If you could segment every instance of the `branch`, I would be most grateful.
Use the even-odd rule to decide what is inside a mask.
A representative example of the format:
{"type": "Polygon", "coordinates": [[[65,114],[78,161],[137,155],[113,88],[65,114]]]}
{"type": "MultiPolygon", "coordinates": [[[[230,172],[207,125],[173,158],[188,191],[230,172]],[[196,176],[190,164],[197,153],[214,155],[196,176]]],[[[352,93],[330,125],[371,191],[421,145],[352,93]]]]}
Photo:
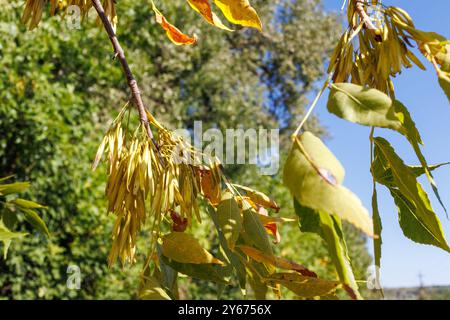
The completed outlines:
{"type": "Polygon", "coordinates": [[[353,0],[355,4],[355,9],[358,14],[368,30],[375,31],[379,29],[373,24],[373,23],[371,19],[365,10],[364,5],[367,4],[365,0],[353,0]]]}
{"type": "Polygon", "coordinates": [[[140,120],[146,131],[149,137],[153,142],[157,146],[153,138],[153,134],[151,130],[145,108],[138,85],[129,66],[127,61],[123,50],[119,42],[112,26],[106,15],[103,7],[100,0],[92,0],[93,7],[95,8],[109,37],[115,52],[115,56],[120,62],[124,73],[126,77],[127,82],[130,89],[136,106],[140,116],[140,120]]]}

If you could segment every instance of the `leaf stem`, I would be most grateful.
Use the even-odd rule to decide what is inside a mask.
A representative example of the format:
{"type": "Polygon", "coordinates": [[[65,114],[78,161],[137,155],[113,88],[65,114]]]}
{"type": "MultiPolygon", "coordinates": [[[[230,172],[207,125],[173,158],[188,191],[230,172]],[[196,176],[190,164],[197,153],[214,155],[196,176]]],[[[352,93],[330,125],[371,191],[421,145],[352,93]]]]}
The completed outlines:
{"type": "Polygon", "coordinates": [[[355,4],[355,9],[358,14],[368,30],[374,32],[379,29],[373,24],[372,20],[363,7],[367,4],[366,0],[353,0],[355,4]]]}
{"type": "Polygon", "coordinates": [[[293,141],[298,135],[305,124],[313,112],[320,98],[327,87],[329,83],[330,79],[330,75],[329,75],[322,88],[318,93],[315,98],[309,109],[299,125],[294,133],[291,137],[293,141]]]}

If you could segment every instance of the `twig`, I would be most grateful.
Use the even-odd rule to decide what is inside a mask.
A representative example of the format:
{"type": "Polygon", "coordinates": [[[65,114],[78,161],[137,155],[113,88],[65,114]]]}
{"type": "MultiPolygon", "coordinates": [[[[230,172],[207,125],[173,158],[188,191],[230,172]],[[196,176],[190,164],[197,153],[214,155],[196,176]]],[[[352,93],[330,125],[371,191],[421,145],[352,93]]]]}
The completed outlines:
{"type": "Polygon", "coordinates": [[[120,61],[122,68],[127,80],[127,83],[130,89],[136,106],[140,116],[140,120],[146,131],[149,137],[157,147],[156,143],[153,137],[153,134],[151,130],[143,101],[141,95],[140,90],[126,59],[124,52],[120,44],[112,26],[106,15],[103,7],[100,0],[92,0],[93,7],[95,8],[109,37],[115,52],[115,57],[120,61]]]}
{"type": "Polygon", "coordinates": [[[369,16],[365,10],[364,5],[366,5],[367,4],[365,0],[353,0],[355,4],[355,9],[358,14],[368,30],[374,32],[379,29],[374,25],[372,20],[369,16]]]}

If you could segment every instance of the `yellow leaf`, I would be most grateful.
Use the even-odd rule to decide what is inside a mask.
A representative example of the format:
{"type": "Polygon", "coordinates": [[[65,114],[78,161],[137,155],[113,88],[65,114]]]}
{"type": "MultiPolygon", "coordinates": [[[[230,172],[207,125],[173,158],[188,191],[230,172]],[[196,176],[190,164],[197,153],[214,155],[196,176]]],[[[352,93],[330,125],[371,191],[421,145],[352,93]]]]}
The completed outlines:
{"type": "Polygon", "coordinates": [[[321,140],[309,132],[305,132],[300,136],[296,137],[284,167],[283,181],[298,202],[303,206],[317,211],[321,211],[333,214],[351,223],[371,237],[377,237],[373,233],[373,226],[372,221],[367,210],[363,205],[360,199],[353,193],[342,185],[345,173],[341,164],[321,140]]]}
{"type": "Polygon", "coordinates": [[[248,198],[254,203],[265,208],[269,208],[274,209],[277,213],[280,209],[280,208],[275,201],[263,193],[252,189],[245,186],[234,184],[234,186],[240,189],[245,191],[248,198]]]}
{"type": "Polygon", "coordinates": [[[144,285],[141,289],[139,293],[139,299],[144,300],[171,300],[171,299],[162,287],[158,280],[153,277],[146,277],[144,285]]]}
{"type": "Polygon", "coordinates": [[[211,6],[209,2],[209,0],[187,0],[190,6],[197,12],[202,15],[207,22],[215,26],[224,30],[230,31],[234,31],[233,30],[224,25],[218,16],[212,11],[211,6]]]}
{"type": "Polygon", "coordinates": [[[219,204],[221,200],[221,181],[214,174],[213,170],[206,168],[200,169],[201,185],[202,192],[205,197],[210,201],[213,206],[215,206],[219,204]]]}
{"type": "Polygon", "coordinates": [[[168,37],[174,44],[179,45],[190,45],[195,44],[197,40],[195,37],[191,37],[187,35],[182,32],[177,28],[168,22],[166,18],[162,14],[156,7],[152,0],[152,8],[155,14],[156,22],[161,25],[161,27],[165,30],[168,37]]]}
{"type": "Polygon", "coordinates": [[[223,265],[223,262],[219,260],[212,256],[208,251],[203,248],[197,240],[190,235],[182,232],[172,232],[162,238],[163,242],[162,247],[162,252],[164,256],[175,261],[180,263],[191,264],[218,264],[223,265]]]}
{"type": "Polygon", "coordinates": [[[214,0],[216,5],[218,6],[228,20],[233,23],[247,27],[257,28],[260,31],[262,31],[262,24],[258,15],[256,11],[250,4],[248,0],[214,0]]]}

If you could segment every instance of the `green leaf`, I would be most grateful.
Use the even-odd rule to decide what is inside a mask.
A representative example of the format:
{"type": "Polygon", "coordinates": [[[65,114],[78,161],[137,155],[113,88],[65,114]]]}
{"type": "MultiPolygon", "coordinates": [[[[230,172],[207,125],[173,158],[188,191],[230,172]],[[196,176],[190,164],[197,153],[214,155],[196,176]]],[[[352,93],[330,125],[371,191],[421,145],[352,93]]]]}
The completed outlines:
{"type": "Polygon", "coordinates": [[[15,211],[10,210],[7,206],[1,215],[1,219],[4,224],[5,227],[9,229],[14,229],[16,224],[18,220],[16,212],[17,211],[15,211]]]}
{"type": "Polygon", "coordinates": [[[44,234],[50,238],[50,234],[48,229],[45,223],[41,218],[34,210],[23,208],[19,208],[20,211],[24,213],[25,217],[26,220],[35,228],[40,232],[44,234]]]}
{"type": "Polygon", "coordinates": [[[405,136],[412,146],[421,164],[425,168],[425,172],[434,192],[442,207],[446,210],[439,194],[437,186],[427,164],[419,145],[423,144],[420,135],[410,114],[405,106],[398,100],[393,100],[387,95],[379,90],[367,88],[349,83],[338,83],[332,85],[328,103],[328,110],[332,113],[346,120],[363,125],[375,127],[389,128],[397,131],[405,136]]]}
{"type": "MultiPolygon", "coordinates": [[[[372,165],[372,172],[378,183],[379,183],[388,187],[395,186],[394,179],[391,168],[382,163],[382,158],[376,156],[372,165]]],[[[418,178],[425,174],[425,169],[421,166],[416,166],[406,165],[411,171],[417,179],[418,178]]],[[[444,166],[450,165],[450,162],[446,163],[428,166],[428,168],[431,172],[444,166]]]]}
{"type": "Polygon", "coordinates": [[[280,209],[280,208],[275,201],[265,194],[259,191],[252,189],[248,187],[236,184],[233,184],[233,186],[244,191],[245,191],[245,195],[255,204],[259,206],[261,206],[265,208],[269,208],[275,210],[277,213],[280,209]]]}
{"type": "Polygon", "coordinates": [[[176,297],[177,297],[177,289],[176,291],[177,279],[178,273],[172,268],[164,263],[162,259],[162,250],[161,245],[157,243],[156,245],[158,258],[159,260],[159,271],[160,271],[158,279],[159,279],[161,284],[163,287],[168,289],[170,293],[176,297]]]}
{"type": "Polygon", "coordinates": [[[402,123],[402,129],[400,132],[407,138],[414,150],[423,168],[429,182],[432,187],[434,193],[442,207],[446,211],[447,211],[441,199],[438,189],[427,162],[421,150],[420,145],[423,144],[422,140],[414,122],[408,110],[400,101],[396,100],[394,103],[395,110],[397,117],[402,123]]]}
{"type": "Polygon", "coordinates": [[[390,98],[382,92],[375,89],[371,89],[349,83],[337,83],[332,85],[327,106],[329,112],[334,114],[343,119],[356,123],[368,126],[382,127],[397,130],[401,129],[401,124],[396,117],[394,107],[390,98]]]}
{"type": "Polygon", "coordinates": [[[443,73],[441,73],[438,78],[439,82],[440,85],[447,97],[450,103],[450,77],[449,77],[443,73]]]}
{"type": "Polygon", "coordinates": [[[5,261],[7,258],[7,254],[10,246],[12,242],[11,240],[7,240],[3,241],[4,248],[3,251],[3,257],[5,261]]]}
{"type": "Polygon", "coordinates": [[[47,208],[35,202],[19,198],[13,200],[10,202],[22,208],[27,209],[32,209],[47,208]]]}
{"type": "Polygon", "coordinates": [[[218,219],[218,215],[214,207],[208,205],[208,211],[215,226],[217,230],[219,238],[221,248],[224,254],[228,260],[227,263],[230,263],[235,272],[239,282],[242,292],[245,297],[246,291],[247,274],[245,266],[237,254],[230,249],[227,241],[219,225],[218,219]]]}
{"type": "Polygon", "coordinates": [[[338,287],[339,287],[340,283],[336,281],[330,281],[322,279],[311,277],[304,276],[297,273],[276,273],[267,278],[265,280],[280,284],[296,294],[297,296],[305,298],[312,298],[316,297],[327,296],[335,292],[338,287]]]}
{"type": "Polygon", "coordinates": [[[320,219],[320,215],[313,209],[302,206],[298,203],[296,199],[294,199],[295,212],[299,218],[299,227],[302,232],[308,232],[317,234],[323,238],[323,234],[320,223],[321,223],[320,219]]]}
{"type": "MultiPolygon", "coordinates": [[[[395,152],[389,142],[382,138],[378,137],[374,139],[376,157],[392,170],[393,180],[393,184],[388,187],[392,190],[399,190],[395,193],[397,201],[397,205],[402,204],[398,201],[405,199],[409,202],[400,206],[405,213],[408,207],[419,223],[427,229],[429,234],[433,236],[435,245],[449,252],[450,249],[446,241],[441,224],[435,213],[434,213],[427,195],[418,181],[413,171],[403,163],[403,161],[395,152]],[[402,195],[402,199],[397,195],[402,195]]],[[[424,228],[413,227],[403,231],[410,235],[417,234],[412,238],[420,238],[424,228]]],[[[413,224],[409,223],[406,225],[410,226],[413,224]]]]}
{"type": "Polygon", "coordinates": [[[374,228],[374,233],[379,236],[373,240],[374,250],[374,260],[375,266],[379,268],[375,270],[376,274],[376,280],[379,285],[381,283],[380,278],[379,269],[381,266],[382,242],[382,223],[379,211],[378,204],[378,199],[375,181],[373,186],[372,205],[372,217],[374,228]]]}
{"type": "Polygon", "coordinates": [[[12,232],[2,223],[4,222],[0,220],[0,241],[3,242],[4,246],[4,251],[3,249],[4,255],[4,259],[6,259],[7,255],[8,249],[11,243],[11,240],[23,237],[27,235],[27,233],[12,232]]]}
{"type": "Polygon", "coordinates": [[[341,164],[319,139],[309,132],[305,132],[302,136],[297,137],[292,147],[284,168],[284,174],[283,179],[284,183],[289,189],[299,203],[306,207],[316,210],[334,214],[351,223],[364,232],[369,235],[373,235],[373,231],[372,222],[367,211],[362,204],[358,197],[341,185],[344,177],[344,171],[341,164]]]}
{"type": "Polygon", "coordinates": [[[257,300],[266,300],[267,290],[268,292],[268,286],[264,283],[262,279],[258,277],[249,277],[249,284],[254,294],[254,298],[257,300]]]}
{"type": "Polygon", "coordinates": [[[0,184],[0,195],[6,195],[18,193],[22,192],[30,188],[30,183],[28,182],[15,182],[17,183],[5,184],[0,184]]]}
{"type": "Polygon", "coordinates": [[[6,181],[7,180],[15,176],[13,175],[9,175],[11,176],[5,176],[7,177],[0,178],[0,182],[6,181]]]}
{"type": "Polygon", "coordinates": [[[322,237],[327,244],[328,251],[338,274],[339,278],[342,283],[350,288],[350,295],[354,298],[360,298],[358,288],[349,259],[345,242],[342,232],[341,222],[339,218],[322,211],[315,211],[303,206],[294,198],[294,205],[295,211],[300,220],[300,225],[308,225],[308,232],[316,233],[322,237]]]}
{"type": "Polygon", "coordinates": [[[442,248],[450,252],[450,247],[442,247],[442,240],[438,238],[430,231],[428,226],[416,215],[417,207],[403,195],[399,190],[395,189],[390,189],[391,194],[393,197],[399,212],[399,223],[403,232],[406,237],[415,242],[423,244],[431,245],[442,248]]]}
{"type": "Polygon", "coordinates": [[[0,241],[12,240],[16,238],[20,238],[27,235],[27,233],[15,232],[10,231],[10,230],[5,227],[2,221],[0,221],[0,241]]]}
{"type": "Polygon", "coordinates": [[[412,146],[421,164],[424,168],[425,172],[434,192],[442,207],[446,210],[439,194],[437,186],[430,171],[426,160],[420,148],[420,144],[423,144],[420,135],[410,114],[406,107],[399,100],[392,100],[387,94],[375,89],[370,89],[350,83],[333,83],[328,102],[328,110],[332,113],[348,121],[368,126],[387,128],[393,129],[404,135],[408,140],[412,146]]]}
{"type": "Polygon", "coordinates": [[[254,246],[266,254],[273,255],[273,253],[270,241],[267,232],[257,214],[253,209],[249,208],[244,210],[243,211],[243,238],[245,239],[246,243],[254,246]]]}
{"type": "Polygon", "coordinates": [[[180,263],[191,264],[222,264],[224,263],[217,259],[200,245],[200,244],[195,238],[188,234],[183,232],[173,232],[162,237],[162,252],[164,256],[180,263]]]}
{"type": "Polygon", "coordinates": [[[139,299],[144,300],[172,300],[169,296],[154,277],[150,277],[146,276],[145,279],[144,284],[139,293],[139,299]]]}
{"type": "Polygon", "coordinates": [[[161,259],[164,263],[180,273],[195,278],[203,280],[211,281],[217,283],[229,284],[229,280],[230,274],[228,268],[219,265],[213,264],[204,264],[180,263],[170,259],[162,255],[161,259]]]}
{"type": "Polygon", "coordinates": [[[227,191],[223,196],[219,205],[217,209],[218,223],[228,244],[230,249],[233,249],[238,238],[240,234],[242,227],[243,220],[239,206],[233,195],[227,191]]]}

